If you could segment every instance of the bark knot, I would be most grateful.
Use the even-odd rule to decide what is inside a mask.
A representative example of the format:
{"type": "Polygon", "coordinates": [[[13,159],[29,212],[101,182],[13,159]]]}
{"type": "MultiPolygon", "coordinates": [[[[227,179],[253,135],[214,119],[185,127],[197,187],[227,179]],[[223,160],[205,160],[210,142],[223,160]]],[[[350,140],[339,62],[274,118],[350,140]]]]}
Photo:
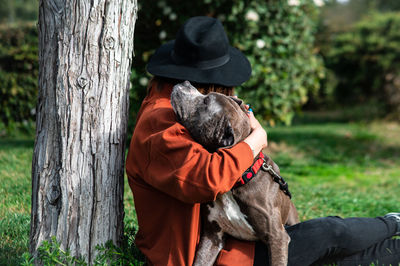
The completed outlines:
{"type": "Polygon", "coordinates": [[[84,76],[80,76],[79,78],[78,76],[77,82],[80,88],[81,86],[82,90],[87,84],[88,83],[88,79],[84,76]]]}
{"type": "Polygon", "coordinates": [[[105,38],[104,45],[105,49],[112,49],[110,50],[114,49],[115,43],[115,39],[111,36],[109,36],[105,38]]]}
{"type": "Polygon", "coordinates": [[[48,201],[51,205],[56,205],[60,196],[60,190],[59,186],[53,185],[52,185],[50,189],[48,191],[46,196],[48,201]]]}

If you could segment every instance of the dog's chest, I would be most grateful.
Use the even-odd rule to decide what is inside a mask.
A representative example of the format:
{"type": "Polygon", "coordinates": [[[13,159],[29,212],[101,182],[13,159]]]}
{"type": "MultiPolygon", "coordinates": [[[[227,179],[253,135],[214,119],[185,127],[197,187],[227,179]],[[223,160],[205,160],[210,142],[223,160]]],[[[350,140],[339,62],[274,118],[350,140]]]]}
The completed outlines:
{"type": "Polygon", "coordinates": [[[233,196],[231,191],[217,197],[216,201],[213,202],[212,205],[208,204],[207,206],[209,211],[209,214],[207,218],[210,223],[217,222],[223,232],[228,234],[234,237],[239,239],[253,241],[257,239],[256,234],[252,227],[248,222],[245,215],[241,212],[239,206],[233,196]]]}

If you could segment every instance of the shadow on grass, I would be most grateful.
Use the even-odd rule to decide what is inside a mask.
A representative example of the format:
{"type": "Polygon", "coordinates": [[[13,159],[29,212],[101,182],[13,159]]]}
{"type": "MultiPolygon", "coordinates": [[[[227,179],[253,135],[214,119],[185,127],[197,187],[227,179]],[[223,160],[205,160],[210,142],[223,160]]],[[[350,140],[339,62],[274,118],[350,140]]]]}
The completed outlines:
{"type": "Polygon", "coordinates": [[[19,148],[33,148],[34,144],[34,140],[32,139],[0,139],[0,150],[9,150],[19,148]]]}
{"type": "Polygon", "coordinates": [[[293,125],[306,124],[316,124],[337,123],[360,122],[368,122],[376,120],[380,120],[386,116],[385,111],[385,107],[381,103],[377,102],[371,102],[367,103],[349,106],[339,106],[334,109],[330,110],[306,111],[298,113],[294,118],[292,122],[293,125]]]}

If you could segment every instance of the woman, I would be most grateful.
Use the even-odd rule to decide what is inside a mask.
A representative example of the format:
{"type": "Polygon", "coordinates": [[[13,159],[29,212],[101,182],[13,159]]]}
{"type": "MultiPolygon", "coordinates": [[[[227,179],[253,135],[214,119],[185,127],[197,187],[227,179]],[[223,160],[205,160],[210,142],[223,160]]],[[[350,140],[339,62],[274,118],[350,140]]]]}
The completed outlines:
{"type": "MultiPolygon", "coordinates": [[[[192,265],[200,233],[200,203],[214,200],[218,194],[224,193],[230,190],[244,171],[251,166],[254,158],[267,144],[267,134],[250,111],[249,116],[252,132],[245,140],[230,148],[221,149],[214,153],[210,153],[192,139],[187,130],[177,122],[170,101],[170,95],[173,85],[182,80],[189,80],[203,93],[215,91],[229,95],[233,95],[233,87],[242,84],[250,77],[251,69],[249,62],[241,52],[230,46],[222,25],[218,20],[207,17],[195,17],[188,20],[179,31],[175,40],[162,45],[148,62],[147,70],[155,76],[149,84],[147,96],[144,100],[138,115],[136,126],[131,142],[126,164],[126,168],[138,218],[139,228],[136,238],[136,244],[147,258],[149,264],[160,265],[192,265]]],[[[292,239],[289,249],[289,265],[308,265],[322,258],[332,258],[337,255],[343,257],[362,252],[372,245],[383,242],[400,230],[400,217],[395,214],[390,217],[369,219],[365,218],[342,219],[330,217],[311,220],[286,229],[292,239]],[[339,242],[340,238],[349,239],[359,236],[359,230],[367,230],[368,234],[363,240],[367,244],[357,243],[351,248],[339,242]],[[301,250],[308,245],[316,245],[319,249],[301,250]]],[[[268,260],[266,249],[262,244],[228,238],[217,260],[217,265],[252,265],[256,263],[266,264],[268,260]]],[[[367,260],[378,258],[386,254],[374,252],[367,260]]],[[[400,251],[397,240],[396,252],[400,251]]]]}

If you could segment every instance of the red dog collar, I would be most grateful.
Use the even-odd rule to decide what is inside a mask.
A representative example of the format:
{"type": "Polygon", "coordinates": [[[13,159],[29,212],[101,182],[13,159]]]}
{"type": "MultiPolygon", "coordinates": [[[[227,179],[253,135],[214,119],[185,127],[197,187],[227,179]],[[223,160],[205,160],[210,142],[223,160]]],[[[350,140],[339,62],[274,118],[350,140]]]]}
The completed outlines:
{"type": "Polygon", "coordinates": [[[235,185],[235,187],[243,185],[249,182],[257,173],[261,167],[264,162],[264,156],[262,152],[260,152],[257,159],[254,162],[251,167],[250,167],[244,172],[235,185]]]}
{"type": "Polygon", "coordinates": [[[278,183],[281,190],[290,198],[292,197],[290,191],[289,191],[287,182],[277,173],[274,170],[272,166],[267,164],[264,158],[264,153],[260,152],[257,159],[254,162],[252,166],[245,171],[241,177],[237,182],[234,187],[235,188],[245,184],[249,182],[257,173],[260,169],[260,168],[264,171],[268,172],[271,176],[274,182],[278,183]]]}

